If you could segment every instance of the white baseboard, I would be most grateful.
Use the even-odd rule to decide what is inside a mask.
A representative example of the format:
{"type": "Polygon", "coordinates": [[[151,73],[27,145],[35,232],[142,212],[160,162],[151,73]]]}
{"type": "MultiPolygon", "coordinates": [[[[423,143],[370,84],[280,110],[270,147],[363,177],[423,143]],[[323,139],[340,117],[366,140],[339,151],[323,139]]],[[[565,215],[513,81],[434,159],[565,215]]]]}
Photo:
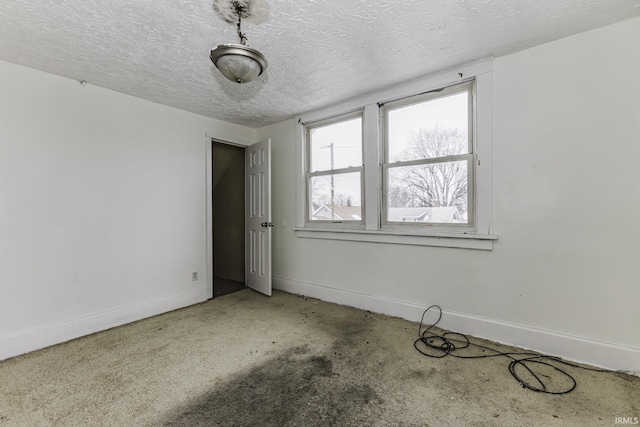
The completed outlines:
{"type": "MultiPolygon", "coordinates": [[[[535,328],[529,326],[509,323],[443,310],[442,320],[438,326],[444,329],[527,349],[573,361],[613,370],[623,371],[640,376],[640,349],[535,328]]],[[[419,322],[426,307],[406,302],[383,298],[315,284],[301,282],[273,276],[273,285],[274,289],[296,294],[300,294],[326,301],[419,322]]],[[[435,318],[428,318],[424,321],[435,321],[435,318]]],[[[416,338],[418,333],[416,328],[416,338]]]]}
{"type": "Polygon", "coordinates": [[[207,297],[207,290],[204,286],[199,288],[175,294],[133,304],[112,310],[56,324],[48,325],[43,327],[6,336],[0,338],[0,360],[16,356],[93,333],[132,322],[205,301],[207,297]]]}

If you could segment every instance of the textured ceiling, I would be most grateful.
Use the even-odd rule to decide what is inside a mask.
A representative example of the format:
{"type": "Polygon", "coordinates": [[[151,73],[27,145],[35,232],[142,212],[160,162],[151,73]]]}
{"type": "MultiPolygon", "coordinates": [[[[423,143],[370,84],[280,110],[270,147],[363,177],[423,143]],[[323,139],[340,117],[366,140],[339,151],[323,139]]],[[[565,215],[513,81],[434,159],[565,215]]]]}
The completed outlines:
{"type": "Polygon", "coordinates": [[[252,127],[267,125],[368,92],[481,58],[499,56],[563,37],[640,15],[640,0],[269,0],[270,18],[260,25],[242,25],[251,46],[260,50],[269,60],[269,70],[253,82],[241,85],[225,80],[208,59],[209,51],[219,43],[237,43],[235,26],[224,22],[214,13],[209,0],[0,0],[0,59],[67,77],[214,118],[252,127]]]}

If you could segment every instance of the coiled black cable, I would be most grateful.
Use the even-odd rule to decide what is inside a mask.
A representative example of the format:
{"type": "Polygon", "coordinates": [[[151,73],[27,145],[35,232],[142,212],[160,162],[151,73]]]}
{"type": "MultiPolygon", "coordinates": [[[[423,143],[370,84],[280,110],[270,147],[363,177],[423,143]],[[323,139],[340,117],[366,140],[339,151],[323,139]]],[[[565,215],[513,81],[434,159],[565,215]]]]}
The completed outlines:
{"type": "Polygon", "coordinates": [[[550,394],[566,394],[574,390],[577,384],[575,378],[556,365],[559,364],[596,372],[609,372],[606,370],[590,368],[568,362],[557,357],[537,354],[532,352],[502,352],[489,347],[471,342],[467,336],[461,333],[449,332],[439,335],[431,331],[440,321],[442,317],[442,309],[437,305],[432,305],[423,312],[418,331],[419,338],[413,342],[415,349],[425,356],[435,358],[442,358],[448,356],[464,359],[475,359],[497,357],[505,357],[511,360],[509,367],[509,372],[520,384],[524,388],[538,392],[550,394]],[[438,309],[438,318],[436,322],[423,328],[425,315],[432,309],[438,309]],[[462,354],[460,350],[465,349],[475,347],[480,349],[490,351],[492,354],[472,355],[462,354]],[[538,372],[540,368],[551,368],[551,374],[561,376],[554,379],[547,375],[538,372]],[[529,374],[531,379],[527,380],[518,372],[518,368],[529,374]],[[553,387],[548,382],[554,382],[553,387]],[[544,381],[541,377],[549,378],[544,381]],[[560,382],[562,386],[556,384],[560,382]]]}

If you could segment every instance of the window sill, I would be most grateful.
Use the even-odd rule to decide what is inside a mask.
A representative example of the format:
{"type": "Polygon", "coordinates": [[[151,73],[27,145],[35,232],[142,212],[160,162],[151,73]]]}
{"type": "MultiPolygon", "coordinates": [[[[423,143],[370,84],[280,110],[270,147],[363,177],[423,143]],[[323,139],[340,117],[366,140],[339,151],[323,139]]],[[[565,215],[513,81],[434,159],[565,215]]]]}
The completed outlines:
{"type": "Polygon", "coordinates": [[[413,234],[399,232],[383,231],[353,230],[294,228],[297,237],[334,240],[395,244],[473,249],[482,250],[493,250],[493,241],[499,238],[495,235],[469,234],[445,233],[413,234]]]}

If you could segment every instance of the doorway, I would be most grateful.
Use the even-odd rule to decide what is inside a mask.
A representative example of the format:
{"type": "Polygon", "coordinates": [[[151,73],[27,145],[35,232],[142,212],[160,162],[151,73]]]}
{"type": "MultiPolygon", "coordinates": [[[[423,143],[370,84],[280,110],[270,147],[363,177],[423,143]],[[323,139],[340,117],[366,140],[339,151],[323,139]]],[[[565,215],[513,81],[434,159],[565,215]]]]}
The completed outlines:
{"type": "Polygon", "coordinates": [[[212,141],[212,207],[213,275],[213,298],[245,289],[245,156],[246,152],[245,148],[216,141],[212,141]]]}

